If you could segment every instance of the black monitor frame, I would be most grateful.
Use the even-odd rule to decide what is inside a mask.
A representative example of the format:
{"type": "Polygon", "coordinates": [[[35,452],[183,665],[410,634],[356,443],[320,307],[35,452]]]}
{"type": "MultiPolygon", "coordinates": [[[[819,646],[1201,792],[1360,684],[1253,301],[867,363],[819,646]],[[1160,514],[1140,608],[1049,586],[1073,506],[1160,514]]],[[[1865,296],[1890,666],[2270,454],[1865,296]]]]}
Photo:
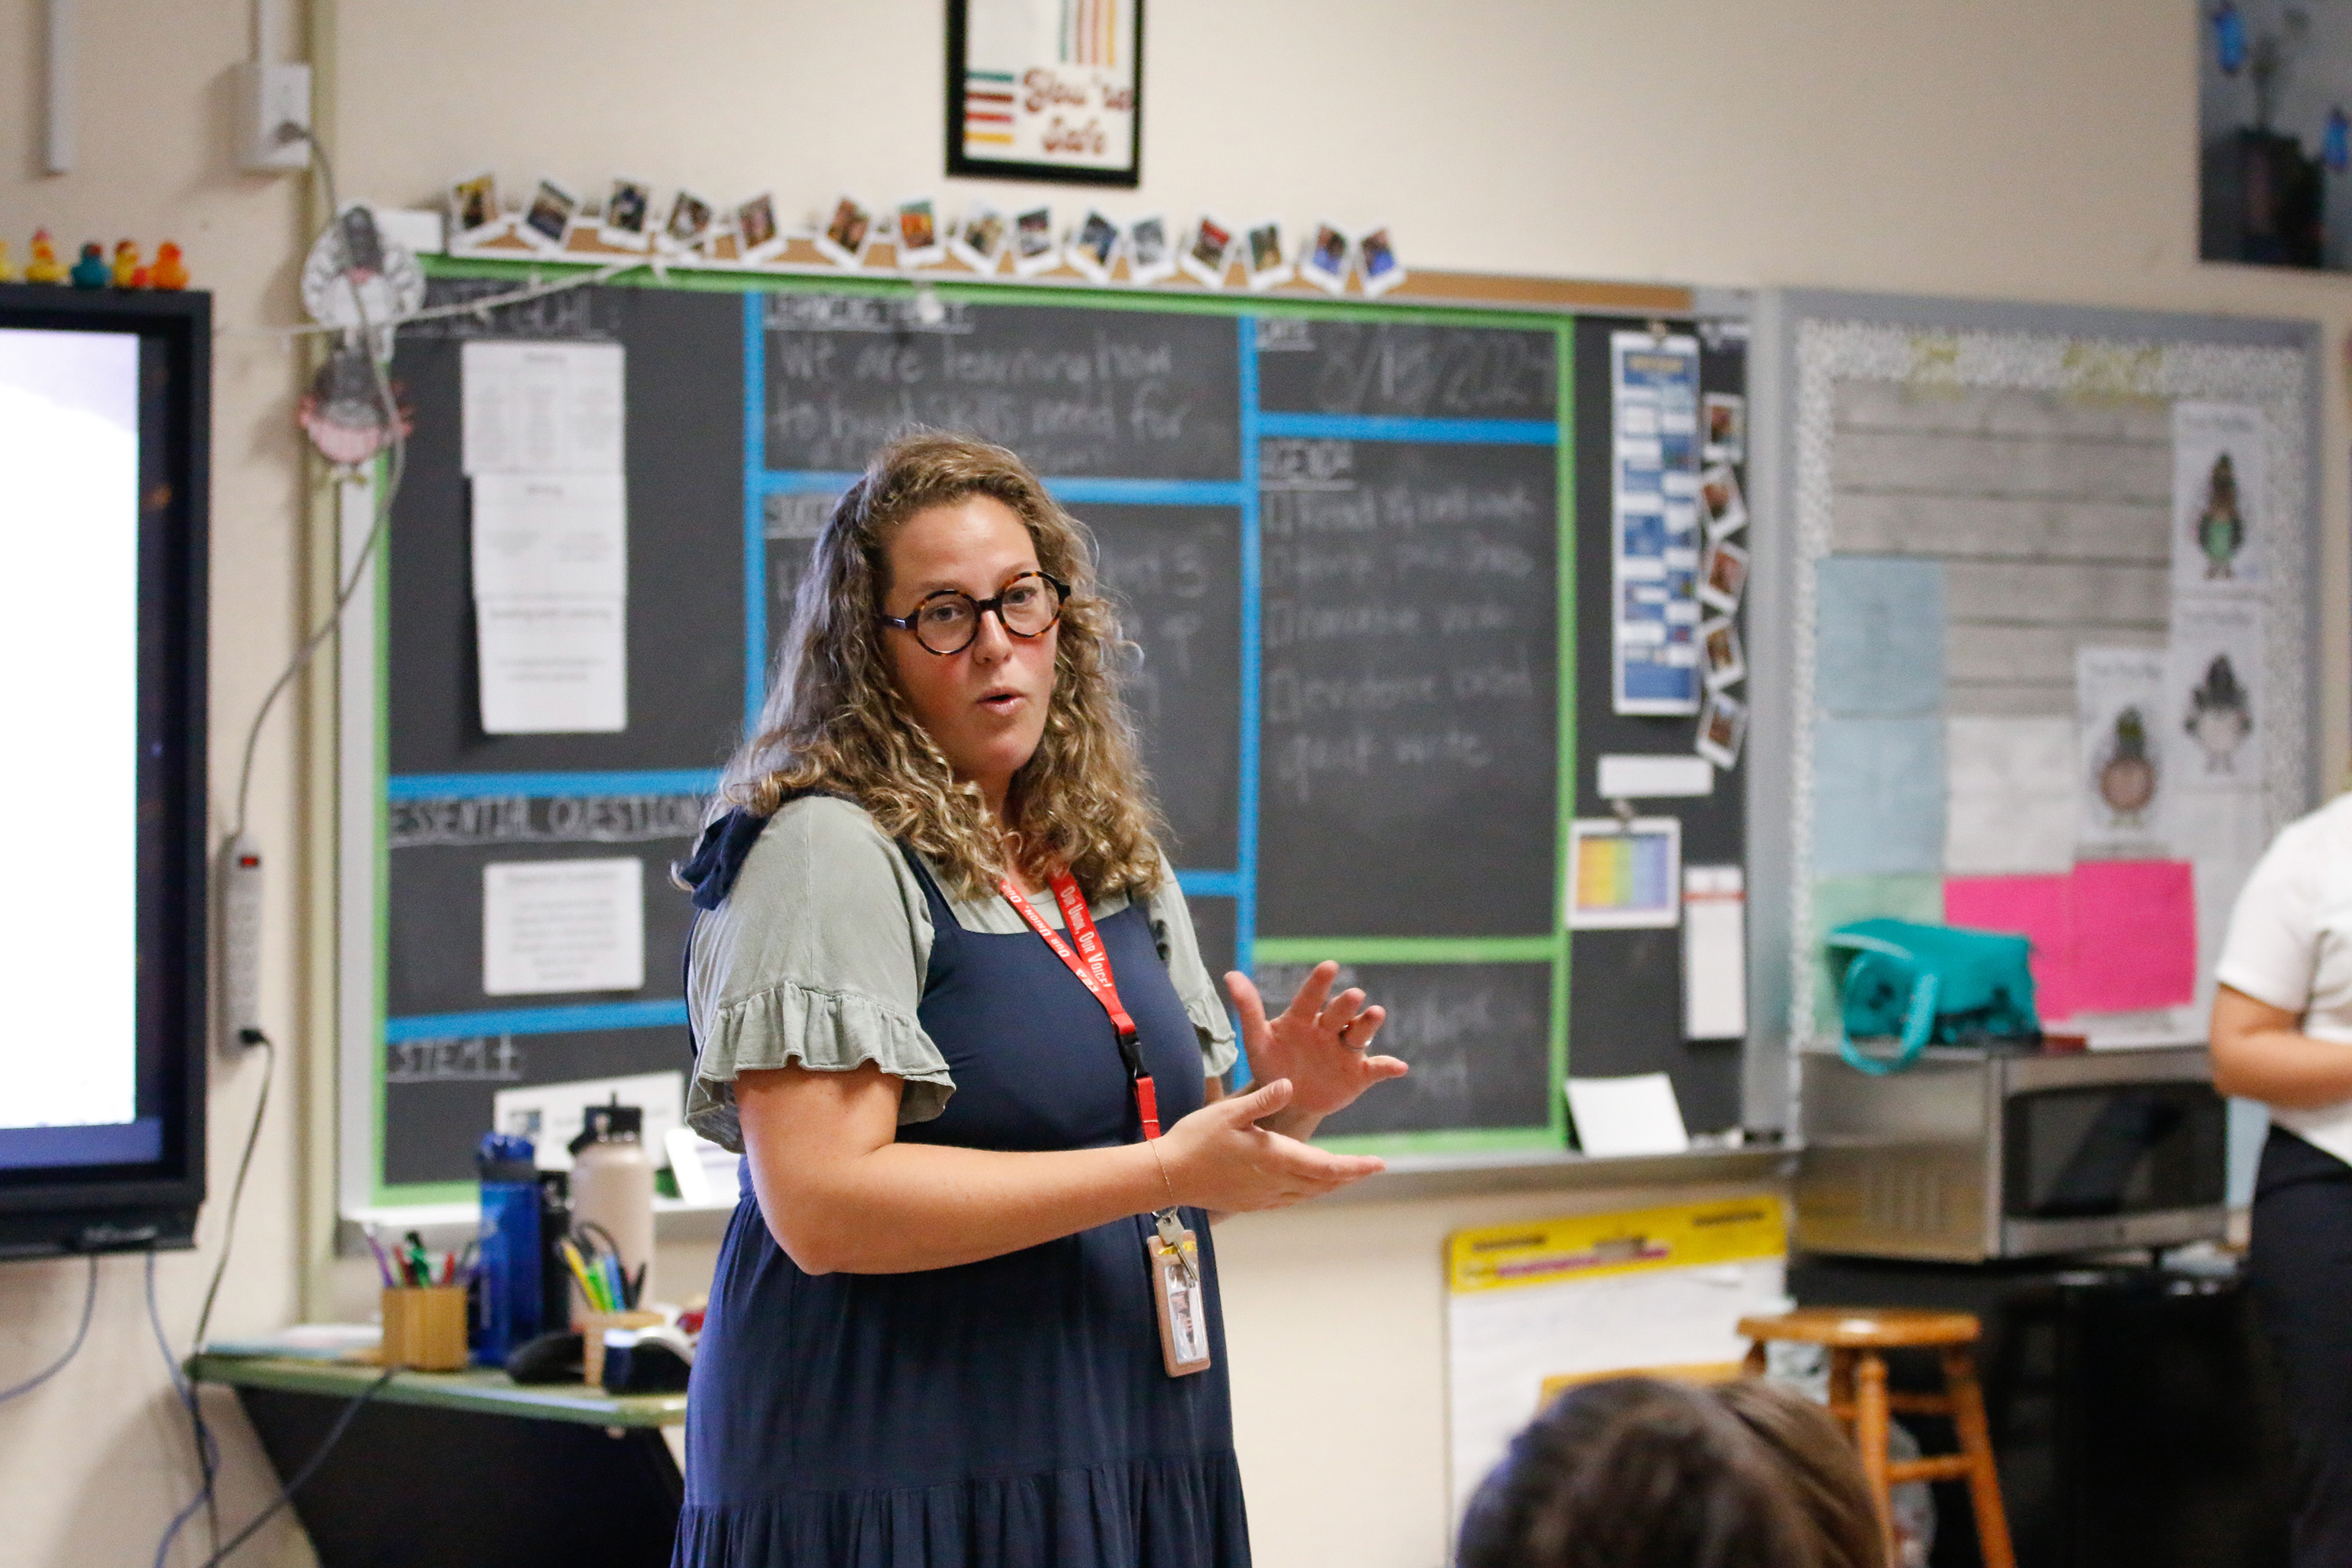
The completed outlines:
{"type": "MultiPolygon", "coordinates": [[[[150,1163],[0,1169],[0,1258],[190,1245],[205,1190],[207,1005],[207,702],[211,296],[201,292],[85,290],[37,285],[0,285],[0,328],[129,332],[140,335],[140,560],[137,1089],[140,1111],[162,1121],[162,1157],[150,1163]]],[[[82,822],[77,832],[121,831],[131,825],[82,822]]]]}

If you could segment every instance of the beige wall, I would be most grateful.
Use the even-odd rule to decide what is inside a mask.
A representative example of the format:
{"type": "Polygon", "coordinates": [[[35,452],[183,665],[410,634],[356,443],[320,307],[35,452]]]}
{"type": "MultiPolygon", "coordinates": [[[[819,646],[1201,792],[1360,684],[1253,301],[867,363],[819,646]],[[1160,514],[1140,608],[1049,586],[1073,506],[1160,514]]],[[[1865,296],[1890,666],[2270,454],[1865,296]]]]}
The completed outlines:
{"type": "MultiPolygon", "coordinates": [[[[1804,284],[2319,318],[2333,345],[2352,321],[2352,283],[2196,264],[2191,8],[2141,0],[1942,0],[1910,5],[1695,0],[1680,5],[1163,1],[1151,9],[1148,186],[1112,209],[1394,225],[1408,264],[1734,285],[1804,284]]],[[[321,0],[331,135],[347,193],[422,204],[453,174],[488,163],[518,182],[544,172],[588,186],[620,169],[728,200],[772,185],[792,213],[847,189],[877,199],[942,186],[938,0],[676,0],[659,7],[612,0],[321,0]]],[[[1439,1240],[1456,1227],[1586,1205],[1522,1196],[1331,1208],[1242,1220],[1223,1232],[1239,1426],[1261,1563],[1430,1568],[1444,1551],[1439,1240]]],[[[247,8],[226,0],[82,5],[81,166],[56,180],[37,173],[38,6],[0,0],[0,231],[17,254],[37,223],[68,239],[177,237],[229,326],[292,319],[299,191],[229,167],[227,70],[250,47],[247,8]]],[[[191,1471],[155,1349],[144,1333],[137,1260],[106,1262],[89,1347],[57,1383],[0,1413],[0,1563],[143,1561],[191,1471]]],[[[222,338],[215,395],[215,803],[226,807],[235,740],[292,637],[301,556],[292,353],[267,339],[222,338]]],[[[294,1316],[299,1275],[294,1094],[275,1101],[217,1326],[259,1330],[294,1316]]],[[[274,854],[268,1005],[276,1028],[295,1025],[293,723],[281,715],[267,736],[255,815],[274,854]]],[[[2346,412],[2331,347],[2326,450],[2325,731],[2332,772],[2347,751],[2346,412]]],[[[40,1364],[69,1338],[80,1306],[81,1264],[0,1265],[0,1384],[40,1364]]],[[[184,1340],[222,1217],[206,1211],[204,1254],[164,1258],[156,1270],[166,1328],[184,1340]]],[[[258,1074],[233,1064],[214,1091],[215,1189],[224,1192],[258,1074]]],[[[258,1457],[231,1421],[228,1513],[241,1520],[265,1491],[258,1457]]],[[[307,1551],[281,1530],[239,1560],[301,1563],[307,1551]]],[[[709,1269],[709,1246],[667,1248],[667,1279],[709,1269]]]]}

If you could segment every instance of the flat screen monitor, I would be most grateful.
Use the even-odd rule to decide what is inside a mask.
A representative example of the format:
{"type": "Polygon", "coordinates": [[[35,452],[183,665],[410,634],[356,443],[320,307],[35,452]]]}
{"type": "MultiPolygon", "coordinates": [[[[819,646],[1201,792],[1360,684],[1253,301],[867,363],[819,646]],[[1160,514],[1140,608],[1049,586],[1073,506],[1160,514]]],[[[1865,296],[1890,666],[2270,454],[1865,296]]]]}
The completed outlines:
{"type": "Polygon", "coordinates": [[[206,1008],[205,805],[209,297],[0,285],[0,1257],[189,1244],[204,1194],[206,1008]]]}

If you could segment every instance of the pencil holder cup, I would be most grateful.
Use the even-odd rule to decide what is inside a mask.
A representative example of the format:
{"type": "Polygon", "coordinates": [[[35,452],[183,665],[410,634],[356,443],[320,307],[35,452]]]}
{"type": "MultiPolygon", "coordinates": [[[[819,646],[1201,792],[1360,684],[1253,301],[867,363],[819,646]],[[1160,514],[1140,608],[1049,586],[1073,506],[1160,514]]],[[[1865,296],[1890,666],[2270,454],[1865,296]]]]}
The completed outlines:
{"type": "Polygon", "coordinates": [[[382,1290],[382,1359],[383,1365],[426,1371],[449,1371],[463,1368],[467,1363],[467,1289],[462,1286],[389,1288],[382,1290]]]}
{"type": "Polygon", "coordinates": [[[604,1335],[607,1329],[633,1329],[657,1326],[666,1321],[660,1312],[647,1310],[629,1310],[614,1312],[589,1312],[582,1316],[583,1379],[591,1388],[602,1388],[604,1352],[604,1335]]]}

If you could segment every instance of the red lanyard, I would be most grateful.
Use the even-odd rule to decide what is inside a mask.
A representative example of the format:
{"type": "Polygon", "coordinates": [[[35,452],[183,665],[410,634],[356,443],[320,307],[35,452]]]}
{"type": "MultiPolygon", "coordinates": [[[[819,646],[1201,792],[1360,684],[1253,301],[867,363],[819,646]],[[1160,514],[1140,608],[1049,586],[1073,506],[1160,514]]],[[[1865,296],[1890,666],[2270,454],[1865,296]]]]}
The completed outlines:
{"type": "Polygon", "coordinates": [[[1046,923],[1034,905],[1009,877],[999,879],[1002,894],[1105,1008],[1117,1033],[1118,1047],[1131,1082],[1145,1139],[1156,1139],[1160,1133],[1153,1079],[1143,1068],[1135,1024],[1118,998],[1108,959],[1081,890],[1067,870],[1056,874],[1050,883],[1077,949],[1046,923]]]}

